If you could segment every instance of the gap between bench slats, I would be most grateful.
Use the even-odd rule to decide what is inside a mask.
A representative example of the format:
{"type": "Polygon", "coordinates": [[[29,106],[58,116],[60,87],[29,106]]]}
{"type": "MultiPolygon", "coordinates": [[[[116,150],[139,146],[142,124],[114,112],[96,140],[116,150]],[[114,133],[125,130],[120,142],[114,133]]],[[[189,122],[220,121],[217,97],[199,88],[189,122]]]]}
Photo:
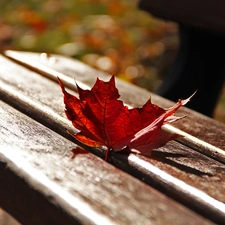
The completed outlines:
{"type": "MultiPolygon", "coordinates": [[[[62,56],[53,56],[42,53],[42,54],[22,52],[6,51],[5,54],[12,59],[37,72],[55,81],[57,76],[64,80],[64,84],[68,87],[73,90],[75,89],[75,80],[83,89],[93,85],[97,76],[103,79],[108,79],[108,75],[91,68],[81,62],[62,56]]],[[[183,107],[180,111],[182,115],[188,115],[188,117],[184,120],[179,121],[175,123],[175,127],[170,125],[165,126],[165,129],[172,131],[175,130],[185,137],[177,140],[177,141],[197,150],[202,153],[225,163],[225,125],[202,115],[187,108],[183,107]]],[[[149,99],[150,93],[143,89],[133,85],[117,80],[117,84],[123,99],[129,106],[138,106],[145,103],[146,99],[149,99]],[[132,88],[132,92],[128,90],[132,88]]],[[[153,102],[165,107],[169,107],[174,103],[151,93],[153,97],[153,102]]]]}
{"type": "Polygon", "coordinates": [[[1,146],[0,155],[0,189],[1,197],[0,206],[4,208],[24,224],[43,224],[41,225],[58,224],[121,224],[138,224],[142,225],[147,224],[212,224],[208,221],[200,217],[191,211],[179,204],[164,195],[127,174],[106,163],[102,163],[101,159],[93,155],[28,117],[5,103],[0,102],[0,110],[1,132],[0,142],[1,146]],[[74,153],[74,158],[71,160],[72,152],[72,148],[74,153]]]}
{"type": "MultiPolygon", "coordinates": [[[[214,220],[217,219],[224,219],[224,205],[219,202],[224,202],[224,165],[203,155],[198,153],[187,147],[177,144],[171,144],[171,147],[160,148],[154,152],[156,159],[131,155],[131,158],[120,154],[111,154],[111,161],[119,167],[127,171],[132,174],[136,174],[139,179],[160,189],[183,203],[196,210],[205,216],[209,217],[214,220]],[[170,182],[164,178],[158,176],[154,170],[150,171],[144,162],[149,162],[156,165],[175,177],[184,181],[206,193],[209,197],[208,199],[203,196],[196,196],[195,189],[190,189],[188,194],[181,185],[174,180],[170,182]],[[210,196],[215,199],[212,202],[210,196]],[[219,203],[219,208],[215,205],[219,203]],[[217,185],[220,181],[220,186],[217,185]],[[137,160],[134,160],[135,156],[137,160]]],[[[44,78],[21,67],[13,64],[9,72],[9,67],[5,69],[1,79],[8,84],[2,83],[2,94],[5,100],[17,108],[45,124],[65,136],[65,129],[71,128],[71,125],[64,127],[65,118],[63,112],[62,96],[58,85],[49,80],[44,79],[44,78]],[[17,71],[20,76],[12,81],[13,71],[17,71]],[[43,108],[47,109],[43,113],[43,108]],[[62,115],[62,124],[60,118],[62,115]],[[28,97],[24,96],[28,94],[28,97]]]]}

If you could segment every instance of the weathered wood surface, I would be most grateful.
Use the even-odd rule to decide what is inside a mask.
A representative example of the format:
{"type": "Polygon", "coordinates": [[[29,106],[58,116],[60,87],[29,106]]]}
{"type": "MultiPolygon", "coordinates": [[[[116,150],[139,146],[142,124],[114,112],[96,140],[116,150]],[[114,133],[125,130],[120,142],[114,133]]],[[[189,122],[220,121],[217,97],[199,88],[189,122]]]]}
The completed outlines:
{"type": "MultiPolygon", "coordinates": [[[[26,53],[11,51],[7,51],[6,54],[9,57],[19,61],[27,66],[49,78],[56,81],[56,76],[61,77],[67,87],[73,90],[75,87],[75,79],[81,87],[87,88],[93,85],[97,76],[107,81],[108,77],[106,74],[93,69],[78,61],[68,58],[60,56],[56,57],[44,54],[26,53]]],[[[189,134],[183,138],[178,140],[180,142],[217,159],[225,163],[225,144],[224,140],[225,134],[225,126],[216,121],[187,108],[183,107],[180,111],[180,115],[188,115],[187,119],[176,122],[173,126],[189,134]],[[199,140],[193,139],[190,135],[198,139],[199,140]]],[[[117,83],[121,96],[128,105],[137,107],[143,105],[150,96],[149,92],[136,86],[127,84],[118,80],[117,83]],[[132,88],[132,92],[128,90],[132,88]]],[[[153,102],[162,106],[163,107],[169,107],[173,104],[172,102],[152,93],[151,94],[153,102]]],[[[207,99],[203,99],[204,100],[207,105],[207,99]]],[[[188,95],[183,97],[189,97],[188,95]]]]}
{"type": "Polygon", "coordinates": [[[207,30],[219,33],[225,34],[225,15],[224,11],[225,7],[225,2],[222,0],[207,1],[199,0],[198,1],[192,0],[179,1],[179,0],[168,1],[164,0],[140,0],[139,4],[140,8],[141,8],[149,12],[155,16],[165,19],[174,21],[183,24],[189,25],[193,27],[201,28],[207,30]]]}
{"type": "Polygon", "coordinates": [[[155,190],[109,164],[103,162],[103,160],[95,156],[23,114],[1,101],[0,106],[1,135],[0,142],[1,147],[0,154],[0,206],[9,212],[23,224],[56,224],[141,224],[212,224],[199,216],[155,190]]]}
{"type": "MultiPolygon", "coordinates": [[[[194,150],[182,144],[175,142],[171,142],[164,147],[154,151],[152,157],[148,158],[141,156],[112,153],[110,155],[110,162],[120,168],[124,170],[179,201],[196,211],[216,222],[224,221],[225,207],[223,203],[225,200],[224,188],[225,184],[224,179],[225,168],[224,164],[197,152],[194,150]]],[[[0,63],[2,68],[0,74],[1,99],[7,102],[36,120],[44,124],[67,138],[66,129],[74,129],[66,119],[63,110],[62,95],[60,90],[58,84],[35,73],[30,71],[23,67],[11,62],[4,57],[0,57],[0,63]],[[15,76],[15,70],[18,75],[15,76]]],[[[40,62],[44,65],[68,75],[67,85],[74,83],[74,78],[88,86],[93,84],[97,76],[105,79],[109,79],[106,75],[90,68],[79,62],[63,57],[56,56],[46,57],[43,55],[23,53],[29,60],[33,58],[35,62],[40,62]]],[[[225,137],[224,125],[206,117],[187,109],[182,109],[180,113],[188,113],[190,115],[181,123],[176,124],[176,127],[196,136],[204,141],[208,141],[212,145],[224,149],[225,137]],[[216,135],[218,131],[221,131],[220,136],[216,135]],[[205,124],[209,125],[206,127],[202,126],[205,124]],[[195,132],[196,127],[199,129],[195,132]]],[[[132,105],[143,104],[149,97],[149,92],[137,87],[132,86],[118,80],[117,85],[122,96],[121,97],[126,103],[132,105]]],[[[170,106],[171,102],[152,94],[153,101],[158,104],[164,106],[170,106]]],[[[102,149],[87,149],[103,157],[102,149]]]]}

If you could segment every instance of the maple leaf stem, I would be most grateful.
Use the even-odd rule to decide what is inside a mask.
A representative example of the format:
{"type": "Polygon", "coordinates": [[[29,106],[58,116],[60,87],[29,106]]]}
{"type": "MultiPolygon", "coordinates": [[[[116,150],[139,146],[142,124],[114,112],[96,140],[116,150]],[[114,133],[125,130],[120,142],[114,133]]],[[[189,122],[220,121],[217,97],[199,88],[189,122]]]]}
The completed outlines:
{"type": "Polygon", "coordinates": [[[110,150],[108,147],[105,154],[105,159],[103,160],[107,161],[108,159],[108,157],[110,150]]]}

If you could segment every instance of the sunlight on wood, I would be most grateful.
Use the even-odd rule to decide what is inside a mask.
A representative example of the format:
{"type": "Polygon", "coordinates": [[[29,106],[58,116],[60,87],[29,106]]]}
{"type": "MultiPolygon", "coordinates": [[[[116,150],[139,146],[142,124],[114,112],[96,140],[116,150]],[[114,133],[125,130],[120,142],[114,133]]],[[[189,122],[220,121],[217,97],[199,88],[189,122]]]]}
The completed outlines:
{"type": "Polygon", "coordinates": [[[19,223],[10,215],[4,211],[0,208],[0,225],[20,225],[20,223],[19,223]]]}

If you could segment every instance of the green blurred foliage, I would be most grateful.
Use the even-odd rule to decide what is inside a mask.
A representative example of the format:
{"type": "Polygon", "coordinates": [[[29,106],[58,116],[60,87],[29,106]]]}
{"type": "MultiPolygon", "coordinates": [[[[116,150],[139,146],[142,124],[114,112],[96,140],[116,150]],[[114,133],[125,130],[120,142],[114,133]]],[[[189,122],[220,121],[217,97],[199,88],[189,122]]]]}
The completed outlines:
{"type": "Polygon", "coordinates": [[[138,10],[137,2],[125,0],[121,1],[117,0],[112,1],[106,0],[30,0],[23,1],[12,0],[3,0],[0,9],[1,16],[0,25],[0,31],[6,34],[0,37],[0,49],[8,48],[20,50],[55,53],[71,56],[81,60],[92,66],[110,73],[114,73],[121,78],[130,82],[135,83],[150,90],[155,90],[160,83],[163,76],[167,71],[175,55],[178,43],[176,32],[177,32],[176,25],[174,24],[156,20],[144,11],[138,10]]]}

